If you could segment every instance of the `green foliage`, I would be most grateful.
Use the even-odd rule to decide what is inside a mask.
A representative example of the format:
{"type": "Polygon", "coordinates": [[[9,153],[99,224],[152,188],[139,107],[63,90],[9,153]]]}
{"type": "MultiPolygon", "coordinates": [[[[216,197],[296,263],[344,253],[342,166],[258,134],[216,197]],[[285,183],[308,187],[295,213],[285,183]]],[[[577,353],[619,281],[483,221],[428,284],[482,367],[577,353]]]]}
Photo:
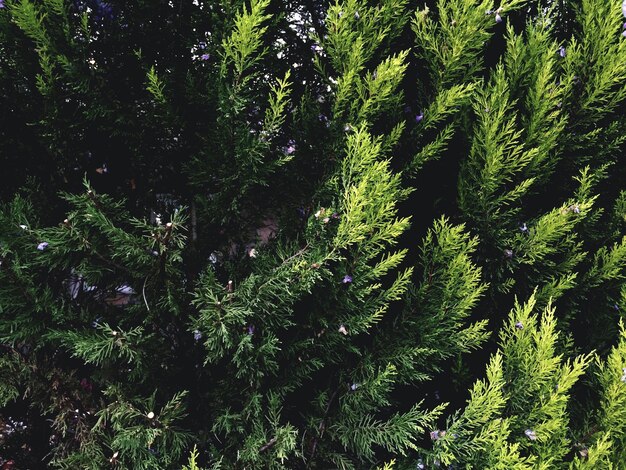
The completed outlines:
{"type": "Polygon", "coordinates": [[[569,451],[570,443],[567,438],[568,418],[567,410],[568,392],[584,372],[589,362],[590,356],[578,356],[571,361],[564,359],[562,354],[557,354],[557,344],[558,336],[553,307],[547,306],[540,318],[532,314],[536,299],[532,296],[524,305],[516,304],[509,315],[507,323],[500,335],[500,349],[492,358],[487,369],[487,378],[475,384],[465,409],[450,420],[445,431],[438,431],[431,456],[445,464],[455,462],[472,467],[482,465],[486,468],[505,468],[504,465],[516,468],[560,468],[563,459],[569,451]]]}
{"type": "MultiPolygon", "coordinates": [[[[583,438],[583,448],[588,449],[590,458],[593,456],[596,461],[603,462],[608,466],[610,462],[617,466],[624,461],[624,444],[626,437],[626,427],[624,423],[624,403],[626,399],[626,391],[624,375],[624,366],[626,359],[626,333],[621,323],[619,343],[613,348],[605,361],[596,358],[596,372],[600,398],[600,405],[592,418],[594,423],[590,430],[583,438]]],[[[585,460],[578,458],[580,468],[585,468],[582,464],[585,460]]]]}
{"type": "Polygon", "coordinates": [[[262,0],[258,1],[252,0],[249,11],[245,6],[241,13],[238,13],[235,19],[233,32],[229,38],[224,40],[222,45],[223,51],[222,74],[230,65],[234,69],[236,85],[244,86],[246,81],[239,83],[247,69],[250,69],[257,61],[261,59],[262,54],[256,54],[262,46],[262,37],[268,27],[260,26],[271,17],[264,15],[264,11],[269,5],[269,0],[262,0]]]}
{"type": "Polygon", "coordinates": [[[153,65],[148,72],[147,76],[148,82],[147,89],[154,97],[157,102],[162,104],[165,103],[166,99],[164,95],[164,89],[165,85],[159,78],[153,65]]]}
{"type": "Polygon", "coordinates": [[[176,423],[184,416],[183,399],[186,393],[179,393],[157,410],[154,395],[139,402],[130,402],[123,399],[114,388],[110,388],[103,393],[111,399],[108,405],[96,414],[97,420],[82,450],[63,457],[55,462],[60,468],[101,468],[107,465],[113,464],[122,468],[139,468],[144,469],[170,467],[179,460],[189,444],[191,436],[179,428],[176,423]]]}
{"type": "Polygon", "coordinates": [[[620,1],[432,0],[420,5],[404,0],[130,2],[83,0],[6,0],[0,3],[0,109],[0,205],[0,467],[12,458],[18,468],[237,469],[343,468],[619,469],[626,460],[626,188],[626,172],[621,160],[625,142],[626,50],[620,1]]]}
{"type": "Polygon", "coordinates": [[[0,405],[5,406],[18,398],[20,393],[19,388],[20,383],[24,374],[23,365],[20,360],[19,355],[16,351],[10,351],[1,358],[0,369],[2,381],[0,383],[0,405]]]}

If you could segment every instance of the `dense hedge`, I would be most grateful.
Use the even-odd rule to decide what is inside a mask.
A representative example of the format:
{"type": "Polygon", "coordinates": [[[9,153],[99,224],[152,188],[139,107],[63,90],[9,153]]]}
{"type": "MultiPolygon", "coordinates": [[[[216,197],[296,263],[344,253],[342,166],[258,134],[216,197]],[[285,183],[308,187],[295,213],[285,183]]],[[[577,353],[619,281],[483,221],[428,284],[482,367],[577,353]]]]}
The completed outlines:
{"type": "Polygon", "coordinates": [[[0,0],[0,405],[0,465],[4,468],[253,469],[304,468],[626,469],[626,245],[626,166],[624,162],[626,78],[626,7],[617,0],[502,0],[377,1],[171,0],[0,0]]]}

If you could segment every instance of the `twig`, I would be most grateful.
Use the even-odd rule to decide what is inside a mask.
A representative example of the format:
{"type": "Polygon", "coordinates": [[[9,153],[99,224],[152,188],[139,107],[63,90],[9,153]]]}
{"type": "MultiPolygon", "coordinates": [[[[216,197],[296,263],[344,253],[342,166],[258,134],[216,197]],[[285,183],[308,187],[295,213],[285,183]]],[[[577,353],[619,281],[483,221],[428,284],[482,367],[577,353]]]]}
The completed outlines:
{"type": "Polygon", "coordinates": [[[149,273],[144,280],[142,291],[144,302],[149,313],[150,309],[147,300],[145,292],[146,286],[147,281],[149,277],[149,273]]]}
{"type": "Polygon", "coordinates": [[[191,239],[194,244],[197,240],[197,217],[195,201],[192,201],[191,206],[191,226],[192,230],[191,235],[192,233],[191,239]]]}
{"type": "Polygon", "coordinates": [[[278,438],[274,437],[259,449],[259,453],[261,453],[267,450],[275,445],[277,441],[277,439],[278,438]]]}
{"type": "MultiPolygon", "coordinates": [[[[335,390],[329,401],[325,410],[323,418],[318,427],[319,438],[322,438],[325,428],[325,422],[329,412],[332,404],[339,390],[339,385],[335,390]]],[[[318,442],[318,438],[314,437],[313,442],[311,448],[311,454],[309,460],[312,460],[315,454],[318,442]]]]}
{"type": "Polygon", "coordinates": [[[308,248],[309,246],[308,242],[304,247],[297,252],[291,256],[282,261],[281,266],[285,265],[286,264],[292,259],[297,257],[304,253],[308,248]]]}

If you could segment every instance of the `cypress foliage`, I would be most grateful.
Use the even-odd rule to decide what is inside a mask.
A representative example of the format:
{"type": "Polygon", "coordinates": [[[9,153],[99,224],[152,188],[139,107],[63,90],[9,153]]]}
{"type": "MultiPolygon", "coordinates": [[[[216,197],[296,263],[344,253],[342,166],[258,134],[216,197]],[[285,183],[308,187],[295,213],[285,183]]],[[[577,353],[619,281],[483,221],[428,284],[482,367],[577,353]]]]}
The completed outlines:
{"type": "Polygon", "coordinates": [[[626,11],[619,1],[448,0],[416,2],[410,0],[204,1],[0,0],[0,349],[0,464],[3,468],[254,469],[322,468],[434,469],[617,469],[626,466],[626,168],[623,161],[626,93],[626,11]]]}

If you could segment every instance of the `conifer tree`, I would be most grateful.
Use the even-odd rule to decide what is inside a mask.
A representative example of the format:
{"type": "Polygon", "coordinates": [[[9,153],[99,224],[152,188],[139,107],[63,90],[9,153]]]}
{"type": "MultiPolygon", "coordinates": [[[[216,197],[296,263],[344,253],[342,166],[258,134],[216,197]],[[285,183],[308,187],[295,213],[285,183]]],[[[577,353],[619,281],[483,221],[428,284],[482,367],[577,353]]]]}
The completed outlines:
{"type": "Polygon", "coordinates": [[[252,469],[330,468],[619,469],[626,460],[626,329],[626,166],[623,161],[626,93],[626,7],[618,1],[369,0],[174,0],[167,2],[80,0],[0,0],[0,187],[0,464],[3,468],[252,469]]]}

